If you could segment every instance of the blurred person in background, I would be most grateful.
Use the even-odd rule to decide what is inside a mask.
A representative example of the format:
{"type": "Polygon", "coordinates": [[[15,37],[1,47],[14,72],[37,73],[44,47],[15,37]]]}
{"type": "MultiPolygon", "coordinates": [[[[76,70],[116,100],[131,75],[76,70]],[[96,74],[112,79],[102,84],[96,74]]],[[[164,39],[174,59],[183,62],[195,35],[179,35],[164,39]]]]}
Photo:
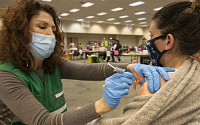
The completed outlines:
{"type": "MultiPolygon", "coordinates": [[[[176,68],[176,72],[169,72],[171,78],[167,83],[165,80],[161,80],[160,85],[161,86],[160,90],[154,93],[155,94],[150,93],[147,85],[149,81],[145,82],[140,89],[138,96],[134,97],[132,102],[126,105],[123,110],[123,114],[118,117],[114,118],[100,118],[96,121],[93,122],[93,124],[98,125],[159,125],[195,125],[199,124],[200,116],[200,100],[199,96],[200,90],[200,66],[199,62],[195,60],[194,55],[195,54],[200,51],[200,0],[196,0],[192,2],[186,1],[175,2],[165,6],[153,16],[152,21],[150,27],[150,32],[151,40],[147,41],[147,46],[151,59],[156,66],[160,65],[161,66],[176,68]]],[[[138,65],[134,66],[135,70],[138,65]]]]}

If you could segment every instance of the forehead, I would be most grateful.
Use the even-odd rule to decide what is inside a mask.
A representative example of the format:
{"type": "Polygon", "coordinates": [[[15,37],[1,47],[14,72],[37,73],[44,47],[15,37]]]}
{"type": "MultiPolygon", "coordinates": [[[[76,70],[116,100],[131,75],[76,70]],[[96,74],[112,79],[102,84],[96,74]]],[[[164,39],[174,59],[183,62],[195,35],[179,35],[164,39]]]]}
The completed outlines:
{"type": "Polygon", "coordinates": [[[52,26],[54,26],[55,25],[52,17],[49,13],[43,11],[39,11],[38,15],[33,16],[31,20],[31,23],[35,23],[39,21],[45,22],[52,26]]]}
{"type": "Polygon", "coordinates": [[[150,25],[150,33],[155,34],[161,34],[160,30],[157,28],[157,25],[156,21],[152,21],[150,25]]]}

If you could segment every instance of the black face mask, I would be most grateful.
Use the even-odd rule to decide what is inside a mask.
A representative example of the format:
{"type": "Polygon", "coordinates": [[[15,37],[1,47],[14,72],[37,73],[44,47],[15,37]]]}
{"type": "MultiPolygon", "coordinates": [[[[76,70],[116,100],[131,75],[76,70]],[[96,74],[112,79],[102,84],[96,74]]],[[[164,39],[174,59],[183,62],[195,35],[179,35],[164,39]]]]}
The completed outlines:
{"type": "Polygon", "coordinates": [[[165,38],[167,35],[162,35],[157,37],[156,37],[148,41],[147,42],[146,46],[148,50],[148,52],[152,62],[152,65],[158,66],[162,66],[163,65],[159,63],[160,61],[161,56],[168,50],[165,50],[161,52],[159,52],[154,43],[154,41],[158,40],[159,39],[165,38]]]}

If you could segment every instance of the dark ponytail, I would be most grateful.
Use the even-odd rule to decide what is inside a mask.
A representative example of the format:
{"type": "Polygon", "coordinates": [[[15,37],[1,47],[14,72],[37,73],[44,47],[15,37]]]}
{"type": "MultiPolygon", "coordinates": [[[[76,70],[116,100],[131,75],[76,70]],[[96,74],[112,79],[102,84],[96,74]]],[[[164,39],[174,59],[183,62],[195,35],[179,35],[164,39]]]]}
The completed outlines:
{"type": "Polygon", "coordinates": [[[168,5],[163,8],[154,15],[152,19],[157,22],[157,28],[160,29],[162,34],[172,34],[175,39],[177,43],[177,52],[182,55],[192,55],[196,53],[200,50],[200,3],[199,1],[191,2],[185,1],[183,2],[175,2],[168,5]]]}

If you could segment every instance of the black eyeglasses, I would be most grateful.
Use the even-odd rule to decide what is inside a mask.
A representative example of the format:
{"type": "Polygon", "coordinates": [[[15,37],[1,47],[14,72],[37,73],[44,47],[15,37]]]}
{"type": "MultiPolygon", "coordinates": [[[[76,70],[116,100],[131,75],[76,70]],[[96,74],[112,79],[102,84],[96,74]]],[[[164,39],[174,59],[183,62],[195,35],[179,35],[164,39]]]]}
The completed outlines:
{"type": "Polygon", "coordinates": [[[164,38],[168,35],[166,34],[162,35],[161,35],[150,40],[148,41],[153,41],[164,38]]]}

